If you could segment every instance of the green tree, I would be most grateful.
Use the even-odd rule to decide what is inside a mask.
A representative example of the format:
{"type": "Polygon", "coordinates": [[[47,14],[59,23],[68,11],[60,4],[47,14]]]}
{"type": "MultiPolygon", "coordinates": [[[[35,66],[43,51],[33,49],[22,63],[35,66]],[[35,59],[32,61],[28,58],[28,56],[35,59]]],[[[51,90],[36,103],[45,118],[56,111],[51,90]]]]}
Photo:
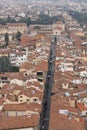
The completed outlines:
{"type": "Polygon", "coordinates": [[[40,13],[38,20],[37,18],[36,23],[41,24],[51,24],[52,22],[51,17],[49,15],[41,14],[40,13]]]}
{"type": "Polygon", "coordinates": [[[73,18],[77,20],[79,24],[84,25],[82,24],[87,23],[87,12],[84,12],[80,11],[82,12],[72,11],[73,10],[69,11],[69,13],[73,18]]]}
{"type": "Polygon", "coordinates": [[[32,22],[30,17],[26,17],[28,18],[20,18],[22,19],[17,22],[22,23],[26,23],[28,27],[32,22]]]}
{"type": "Polygon", "coordinates": [[[36,26],[33,28],[39,30],[40,28],[40,26],[36,26]]]}
{"type": "Polygon", "coordinates": [[[5,34],[5,38],[6,48],[8,45],[9,41],[9,37],[8,33],[5,34]]]}
{"type": "Polygon", "coordinates": [[[60,15],[51,17],[51,16],[44,14],[40,14],[38,19],[33,22],[32,20],[31,23],[32,24],[47,24],[45,25],[51,24],[55,21],[57,21],[62,18],[61,17],[60,15]]]}
{"type": "Polygon", "coordinates": [[[16,38],[20,43],[21,39],[21,35],[22,35],[20,31],[18,31],[16,35],[16,38]]]}
{"type": "Polygon", "coordinates": [[[19,72],[19,67],[15,66],[12,66],[12,72],[19,72]]]}
{"type": "Polygon", "coordinates": [[[31,20],[29,16],[28,18],[26,18],[25,22],[27,25],[28,27],[31,23],[31,20]]]}
{"type": "Polygon", "coordinates": [[[0,24],[4,25],[8,24],[7,23],[6,19],[0,19],[0,24]]]}
{"type": "Polygon", "coordinates": [[[12,67],[10,63],[9,58],[7,56],[3,56],[1,57],[0,58],[0,70],[1,74],[3,72],[11,72],[12,71],[12,67]]]}
{"type": "Polygon", "coordinates": [[[6,22],[9,23],[15,23],[16,22],[15,19],[14,19],[9,16],[6,18],[6,22]]]}

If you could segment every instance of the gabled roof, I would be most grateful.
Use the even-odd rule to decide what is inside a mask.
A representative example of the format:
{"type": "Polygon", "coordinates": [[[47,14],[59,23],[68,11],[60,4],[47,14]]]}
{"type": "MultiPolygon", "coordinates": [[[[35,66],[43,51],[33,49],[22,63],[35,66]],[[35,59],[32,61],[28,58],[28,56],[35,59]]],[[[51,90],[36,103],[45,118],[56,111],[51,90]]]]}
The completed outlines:
{"type": "Polygon", "coordinates": [[[77,108],[82,112],[83,111],[87,111],[87,107],[85,106],[81,103],[77,103],[77,108]]]}
{"type": "Polygon", "coordinates": [[[25,111],[25,112],[29,110],[30,111],[36,112],[40,112],[41,110],[41,105],[39,104],[33,103],[31,104],[21,103],[19,104],[5,104],[3,108],[3,111],[25,111]]]}
{"type": "Polygon", "coordinates": [[[19,96],[24,95],[27,97],[31,98],[32,97],[36,97],[40,99],[42,99],[43,95],[43,92],[41,90],[34,87],[29,87],[31,88],[27,88],[23,90],[18,94],[19,96]]]}
{"type": "Polygon", "coordinates": [[[28,70],[30,69],[31,65],[32,64],[28,62],[24,62],[26,63],[23,63],[20,67],[21,72],[23,69],[28,70]]]}
{"type": "Polygon", "coordinates": [[[35,70],[36,72],[40,71],[45,72],[48,70],[48,62],[46,61],[42,61],[36,66],[35,70]]]}
{"type": "Polygon", "coordinates": [[[38,121],[39,119],[38,115],[33,115],[31,116],[27,117],[29,116],[15,117],[0,117],[0,130],[5,130],[18,129],[25,128],[36,127],[38,125],[38,121]]]}

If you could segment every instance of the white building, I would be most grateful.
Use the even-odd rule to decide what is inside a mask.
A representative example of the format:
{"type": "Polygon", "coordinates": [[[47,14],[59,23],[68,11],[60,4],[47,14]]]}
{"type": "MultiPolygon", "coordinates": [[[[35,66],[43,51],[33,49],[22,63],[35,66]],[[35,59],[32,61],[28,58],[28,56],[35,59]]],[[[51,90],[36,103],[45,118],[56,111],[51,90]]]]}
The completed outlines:
{"type": "Polygon", "coordinates": [[[10,63],[14,66],[20,66],[25,62],[27,61],[28,55],[28,48],[23,48],[25,49],[19,48],[18,49],[16,48],[14,49],[10,52],[9,58],[10,56],[10,63]]]}

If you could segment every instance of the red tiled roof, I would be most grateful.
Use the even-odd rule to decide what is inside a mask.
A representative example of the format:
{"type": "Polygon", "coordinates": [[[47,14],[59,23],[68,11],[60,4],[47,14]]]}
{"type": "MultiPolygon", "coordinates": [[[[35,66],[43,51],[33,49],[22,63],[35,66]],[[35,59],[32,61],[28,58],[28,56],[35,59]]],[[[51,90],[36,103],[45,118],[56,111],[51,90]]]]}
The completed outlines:
{"type": "Polygon", "coordinates": [[[17,129],[24,128],[37,127],[39,118],[37,115],[33,115],[29,117],[24,117],[26,116],[22,117],[0,117],[0,130],[4,130],[17,129]]]}
{"type": "Polygon", "coordinates": [[[81,111],[87,111],[87,107],[86,107],[81,103],[77,103],[77,108],[81,111]]]}
{"type": "Polygon", "coordinates": [[[44,71],[46,72],[48,69],[48,62],[46,61],[41,61],[43,62],[39,63],[40,64],[36,66],[35,70],[36,72],[41,71],[45,72],[44,71]]]}
{"type": "Polygon", "coordinates": [[[31,66],[31,63],[27,62],[23,63],[20,67],[20,70],[25,69],[25,70],[29,70],[31,66]]]}
{"type": "Polygon", "coordinates": [[[7,26],[27,26],[26,23],[7,23],[7,26]]]}
{"type": "Polygon", "coordinates": [[[33,104],[35,103],[30,104],[23,103],[19,104],[8,104],[4,105],[3,110],[4,111],[24,111],[28,110],[32,111],[36,111],[37,108],[37,113],[39,111],[40,113],[41,109],[41,105],[39,104],[35,104],[37,103],[33,104]]]}
{"type": "Polygon", "coordinates": [[[36,97],[40,99],[42,99],[43,95],[43,92],[39,90],[34,87],[29,87],[31,88],[28,88],[24,90],[23,90],[19,93],[19,97],[20,95],[24,95],[30,98],[32,97],[36,97]]]}
{"type": "Polygon", "coordinates": [[[27,109],[26,105],[24,104],[6,104],[5,106],[4,104],[3,111],[26,111],[27,109]]]}
{"type": "Polygon", "coordinates": [[[24,76],[22,72],[18,72],[14,73],[15,72],[11,73],[13,72],[5,72],[7,73],[0,74],[0,77],[7,77],[11,79],[15,79],[22,80],[24,79],[24,76]]]}
{"type": "Polygon", "coordinates": [[[66,116],[58,114],[59,113],[52,113],[50,119],[50,125],[49,129],[52,130],[86,130],[85,124],[83,120],[78,122],[74,119],[69,120],[66,116]]]}
{"type": "Polygon", "coordinates": [[[34,37],[26,36],[22,35],[24,36],[21,36],[21,42],[22,46],[24,44],[30,45],[34,45],[36,41],[36,38],[34,37]]]}

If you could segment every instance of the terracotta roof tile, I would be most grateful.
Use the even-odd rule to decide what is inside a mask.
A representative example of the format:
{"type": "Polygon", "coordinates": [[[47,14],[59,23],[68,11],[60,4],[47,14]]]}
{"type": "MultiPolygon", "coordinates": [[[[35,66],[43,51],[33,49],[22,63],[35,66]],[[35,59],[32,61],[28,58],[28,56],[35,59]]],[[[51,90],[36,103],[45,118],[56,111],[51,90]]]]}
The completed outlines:
{"type": "Polygon", "coordinates": [[[36,72],[41,71],[46,72],[48,69],[48,62],[47,61],[43,61],[41,62],[36,66],[35,70],[36,72]]]}
{"type": "Polygon", "coordinates": [[[4,111],[27,111],[27,110],[31,111],[35,111],[40,112],[41,110],[41,105],[39,104],[34,103],[30,104],[22,103],[20,104],[8,104],[4,105],[3,110],[4,111]]]}
{"type": "Polygon", "coordinates": [[[33,115],[29,117],[0,117],[0,130],[5,130],[16,129],[20,128],[18,129],[25,128],[37,127],[38,123],[38,119],[39,119],[38,115],[33,115]]]}
{"type": "Polygon", "coordinates": [[[77,108],[81,111],[87,111],[87,107],[86,107],[82,104],[81,103],[77,103],[77,108]]]}

